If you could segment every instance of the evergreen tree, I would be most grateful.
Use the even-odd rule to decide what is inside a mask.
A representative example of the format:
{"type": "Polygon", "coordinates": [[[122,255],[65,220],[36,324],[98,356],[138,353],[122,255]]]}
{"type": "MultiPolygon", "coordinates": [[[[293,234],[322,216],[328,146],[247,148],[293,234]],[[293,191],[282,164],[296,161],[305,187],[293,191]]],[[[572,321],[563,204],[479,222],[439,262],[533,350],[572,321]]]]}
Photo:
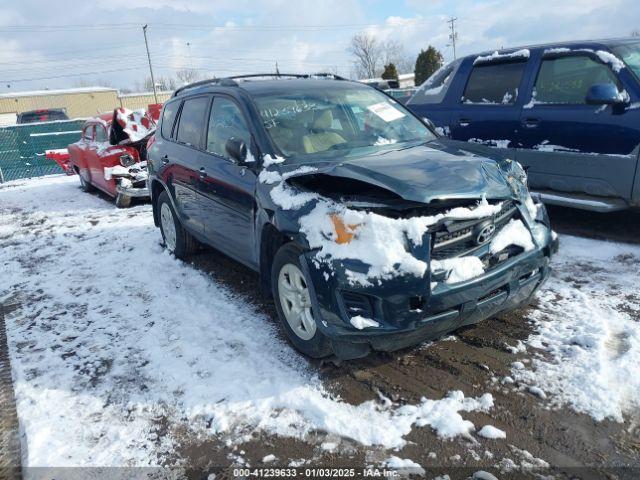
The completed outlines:
{"type": "Polygon", "coordinates": [[[415,85],[419,86],[436,71],[443,65],[443,56],[437,49],[430,45],[425,52],[425,50],[421,50],[416,60],[415,69],[415,85]]]}
{"type": "Polygon", "coordinates": [[[396,67],[394,63],[390,63],[384,66],[384,70],[381,76],[382,79],[389,80],[397,80],[398,78],[398,73],[396,67]]]}

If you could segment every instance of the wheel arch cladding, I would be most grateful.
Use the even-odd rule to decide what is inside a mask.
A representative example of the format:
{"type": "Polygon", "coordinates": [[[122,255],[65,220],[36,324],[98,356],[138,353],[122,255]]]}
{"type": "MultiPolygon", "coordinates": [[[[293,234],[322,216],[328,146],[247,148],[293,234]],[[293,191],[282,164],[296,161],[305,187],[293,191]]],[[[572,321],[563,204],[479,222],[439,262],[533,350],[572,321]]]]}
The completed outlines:
{"type": "Polygon", "coordinates": [[[260,284],[263,291],[269,295],[271,291],[271,269],[275,255],[279,248],[290,241],[289,237],[282,233],[274,226],[270,223],[266,223],[263,227],[261,232],[260,251],[260,284]]]}
{"type": "Polygon", "coordinates": [[[163,191],[165,190],[162,184],[157,180],[153,180],[151,187],[152,209],[153,213],[154,225],[158,228],[160,224],[159,221],[159,215],[157,206],[158,202],[158,198],[163,191]]]}

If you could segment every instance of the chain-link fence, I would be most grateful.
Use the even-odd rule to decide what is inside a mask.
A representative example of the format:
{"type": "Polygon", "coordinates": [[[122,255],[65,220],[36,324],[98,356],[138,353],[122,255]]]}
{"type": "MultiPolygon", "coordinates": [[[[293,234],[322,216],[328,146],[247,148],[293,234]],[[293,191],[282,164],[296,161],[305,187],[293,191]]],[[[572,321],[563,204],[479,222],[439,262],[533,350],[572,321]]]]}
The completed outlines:
{"type": "Polygon", "coordinates": [[[53,161],[45,159],[45,150],[66,148],[69,144],[77,141],[80,137],[81,130],[84,119],[73,120],[49,122],[1,127],[0,132],[0,181],[6,181],[23,178],[46,175],[56,173],[62,173],[61,168],[53,161]]]}
{"type": "MultiPolygon", "coordinates": [[[[0,182],[55,173],[62,173],[62,169],[53,161],[45,158],[46,150],[63,149],[80,138],[80,133],[84,119],[112,111],[116,108],[121,107],[132,109],[146,108],[150,104],[156,103],[153,93],[149,92],[121,95],[116,89],[103,87],[90,87],[61,90],[48,90],[28,92],[4,93],[0,94],[0,182]]],[[[171,92],[157,92],[157,99],[160,104],[170,97],[171,92]]]]}

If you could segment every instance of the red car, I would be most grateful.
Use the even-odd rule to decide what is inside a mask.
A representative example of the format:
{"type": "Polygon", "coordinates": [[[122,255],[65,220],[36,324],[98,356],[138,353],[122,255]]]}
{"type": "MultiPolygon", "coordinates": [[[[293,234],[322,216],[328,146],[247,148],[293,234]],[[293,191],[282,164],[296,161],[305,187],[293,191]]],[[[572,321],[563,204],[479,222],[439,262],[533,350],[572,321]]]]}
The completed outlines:
{"type": "Polygon", "coordinates": [[[88,191],[97,188],[115,198],[116,206],[121,208],[130,206],[133,197],[148,197],[146,161],[146,142],[155,133],[156,121],[153,114],[143,110],[132,111],[124,108],[118,108],[111,114],[105,114],[88,120],[83,126],[81,140],[68,146],[69,157],[69,166],[79,175],[82,189],[88,191]]]}

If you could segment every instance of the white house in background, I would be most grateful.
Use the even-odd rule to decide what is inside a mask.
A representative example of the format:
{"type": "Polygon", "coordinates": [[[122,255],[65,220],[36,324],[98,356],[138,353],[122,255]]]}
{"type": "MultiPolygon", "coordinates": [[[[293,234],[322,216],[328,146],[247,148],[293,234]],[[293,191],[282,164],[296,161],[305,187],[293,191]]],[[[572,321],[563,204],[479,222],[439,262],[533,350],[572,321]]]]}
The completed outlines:
{"type": "MultiPolygon", "coordinates": [[[[415,86],[415,73],[406,73],[404,74],[398,74],[398,80],[399,88],[407,88],[415,86]]],[[[371,78],[367,79],[361,79],[357,81],[365,83],[377,83],[385,81],[381,78],[371,78]]]]}

